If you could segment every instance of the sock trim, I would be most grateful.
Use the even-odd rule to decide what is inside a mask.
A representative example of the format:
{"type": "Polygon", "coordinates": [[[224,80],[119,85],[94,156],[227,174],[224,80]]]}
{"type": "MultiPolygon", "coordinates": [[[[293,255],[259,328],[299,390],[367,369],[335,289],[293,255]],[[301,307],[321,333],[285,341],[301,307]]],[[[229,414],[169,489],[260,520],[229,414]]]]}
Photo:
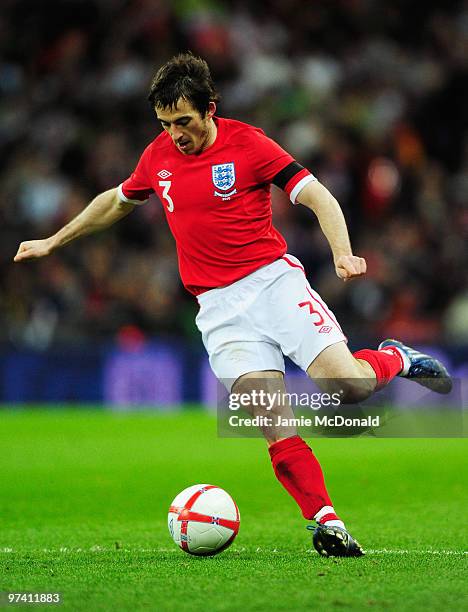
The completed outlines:
{"type": "Polygon", "coordinates": [[[333,507],[331,506],[323,506],[315,515],[314,517],[313,517],[315,521],[320,522],[323,517],[327,515],[331,514],[337,517],[337,516],[333,507]]]}
{"type": "Polygon", "coordinates": [[[401,370],[397,376],[407,376],[411,363],[407,355],[398,347],[393,345],[389,345],[382,349],[378,349],[382,352],[385,352],[395,354],[399,356],[401,363],[401,370]]]}

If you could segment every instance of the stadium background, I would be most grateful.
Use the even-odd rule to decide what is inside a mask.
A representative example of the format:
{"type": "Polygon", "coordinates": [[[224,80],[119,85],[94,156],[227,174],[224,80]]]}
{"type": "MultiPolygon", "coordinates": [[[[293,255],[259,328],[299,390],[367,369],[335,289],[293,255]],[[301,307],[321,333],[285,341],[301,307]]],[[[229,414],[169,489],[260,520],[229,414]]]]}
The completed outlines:
{"type": "Polygon", "coordinates": [[[383,337],[398,337],[411,344],[439,346],[456,372],[468,361],[468,196],[468,151],[465,131],[468,12],[463,2],[428,2],[420,9],[398,0],[319,3],[264,1],[255,2],[78,0],[37,2],[4,0],[0,9],[0,180],[2,232],[0,282],[1,397],[5,401],[93,401],[173,404],[175,400],[195,401],[204,396],[206,365],[199,335],[193,323],[198,304],[180,285],[173,239],[167,230],[159,201],[152,201],[106,232],[77,242],[46,259],[18,266],[11,261],[20,241],[50,235],[80,211],[95,194],[121,183],[133,169],[141,151],[160,129],[145,98],[150,79],[161,63],[178,51],[190,49],[207,59],[222,95],[219,114],[257,124],[315,173],[339,200],[348,220],[355,252],[367,258],[369,270],[365,280],[347,286],[335,277],[329,250],[316,221],[307,209],[292,207],[282,192],[273,193],[275,221],[288,240],[289,250],[302,260],[312,283],[334,309],[353,346],[374,345],[383,337]],[[161,373],[150,390],[151,371],[161,373]]]}

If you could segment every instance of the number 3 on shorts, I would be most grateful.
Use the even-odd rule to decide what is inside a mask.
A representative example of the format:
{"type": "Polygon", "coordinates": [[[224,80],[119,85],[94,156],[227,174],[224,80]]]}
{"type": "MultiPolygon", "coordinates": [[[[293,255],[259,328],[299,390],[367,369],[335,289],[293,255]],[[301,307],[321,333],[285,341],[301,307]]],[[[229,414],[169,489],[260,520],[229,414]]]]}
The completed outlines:
{"type": "Polygon", "coordinates": [[[167,209],[170,213],[174,211],[174,203],[170,195],[169,194],[169,190],[171,186],[171,181],[168,181],[162,180],[160,181],[159,182],[159,186],[163,187],[163,192],[162,197],[167,200],[168,204],[167,205],[167,209]]]}

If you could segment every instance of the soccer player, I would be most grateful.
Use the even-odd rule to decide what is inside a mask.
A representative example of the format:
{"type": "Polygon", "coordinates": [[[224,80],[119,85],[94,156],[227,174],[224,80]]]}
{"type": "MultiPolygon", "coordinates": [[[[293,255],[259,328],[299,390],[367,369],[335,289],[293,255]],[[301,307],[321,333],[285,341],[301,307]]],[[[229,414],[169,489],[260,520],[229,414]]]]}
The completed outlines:
{"type": "MultiPolygon", "coordinates": [[[[196,320],[215,375],[234,393],[284,391],[284,353],[325,390],[340,389],[342,401],[361,401],[399,375],[409,378],[443,394],[451,390],[451,380],[442,363],[393,340],[384,340],[377,350],[363,349],[351,355],[341,329],[331,310],[307,282],[301,262],[287,252],[286,240],[272,224],[270,189],[271,183],[286,191],[293,204],[303,204],[315,213],[332,251],[336,274],[345,281],[363,276],[366,271],[366,261],[352,252],[344,217],[337,201],[317,179],[260,129],[215,115],[218,97],[206,62],[189,53],[177,55],[160,68],[151,85],[149,99],[163,130],[145,149],[133,173],[120,185],[97,196],[81,213],[51,237],[21,243],[14,262],[45,256],[73,240],[111,225],[145,202],[153,192],[159,196],[176,243],[180,273],[184,285],[198,300],[200,307],[196,320]]],[[[293,426],[263,427],[276,477],[297,503],[306,519],[316,521],[312,543],[323,556],[361,556],[363,552],[333,508],[318,460],[293,426]]],[[[286,417],[294,416],[290,407],[278,404],[272,411],[286,417]]],[[[264,414],[264,407],[250,407],[252,414],[264,414]]]]}

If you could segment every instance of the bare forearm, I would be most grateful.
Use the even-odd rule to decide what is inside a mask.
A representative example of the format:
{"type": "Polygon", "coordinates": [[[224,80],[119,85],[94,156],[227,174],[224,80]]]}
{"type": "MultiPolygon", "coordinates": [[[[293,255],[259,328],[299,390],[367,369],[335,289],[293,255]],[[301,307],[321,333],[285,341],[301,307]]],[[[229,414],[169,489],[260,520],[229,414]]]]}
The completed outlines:
{"type": "Polygon", "coordinates": [[[297,201],[314,211],[319,221],[321,228],[329,243],[332,250],[336,274],[344,281],[361,276],[366,273],[367,267],[365,259],[358,256],[353,255],[345,220],[339,204],[326,188],[316,180],[307,184],[298,195],[297,201]]]}
{"type": "Polygon", "coordinates": [[[106,228],[113,224],[133,210],[134,205],[121,202],[117,193],[117,189],[112,189],[100,194],[90,202],[90,204],[78,215],[51,237],[51,242],[54,249],[64,245],[69,242],[83,236],[106,228]]]}
{"type": "Polygon", "coordinates": [[[341,209],[337,201],[332,195],[324,186],[317,182],[311,182],[299,194],[298,201],[312,210],[316,215],[322,230],[331,248],[335,262],[342,256],[353,255],[345,219],[341,209]]]}
{"type": "Polygon", "coordinates": [[[46,256],[58,248],[77,238],[108,227],[129,213],[134,208],[133,204],[121,202],[116,189],[112,189],[99,195],[77,216],[55,234],[47,238],[26,241],[21,243],[14,259],[15,263],[46,256]]]}

